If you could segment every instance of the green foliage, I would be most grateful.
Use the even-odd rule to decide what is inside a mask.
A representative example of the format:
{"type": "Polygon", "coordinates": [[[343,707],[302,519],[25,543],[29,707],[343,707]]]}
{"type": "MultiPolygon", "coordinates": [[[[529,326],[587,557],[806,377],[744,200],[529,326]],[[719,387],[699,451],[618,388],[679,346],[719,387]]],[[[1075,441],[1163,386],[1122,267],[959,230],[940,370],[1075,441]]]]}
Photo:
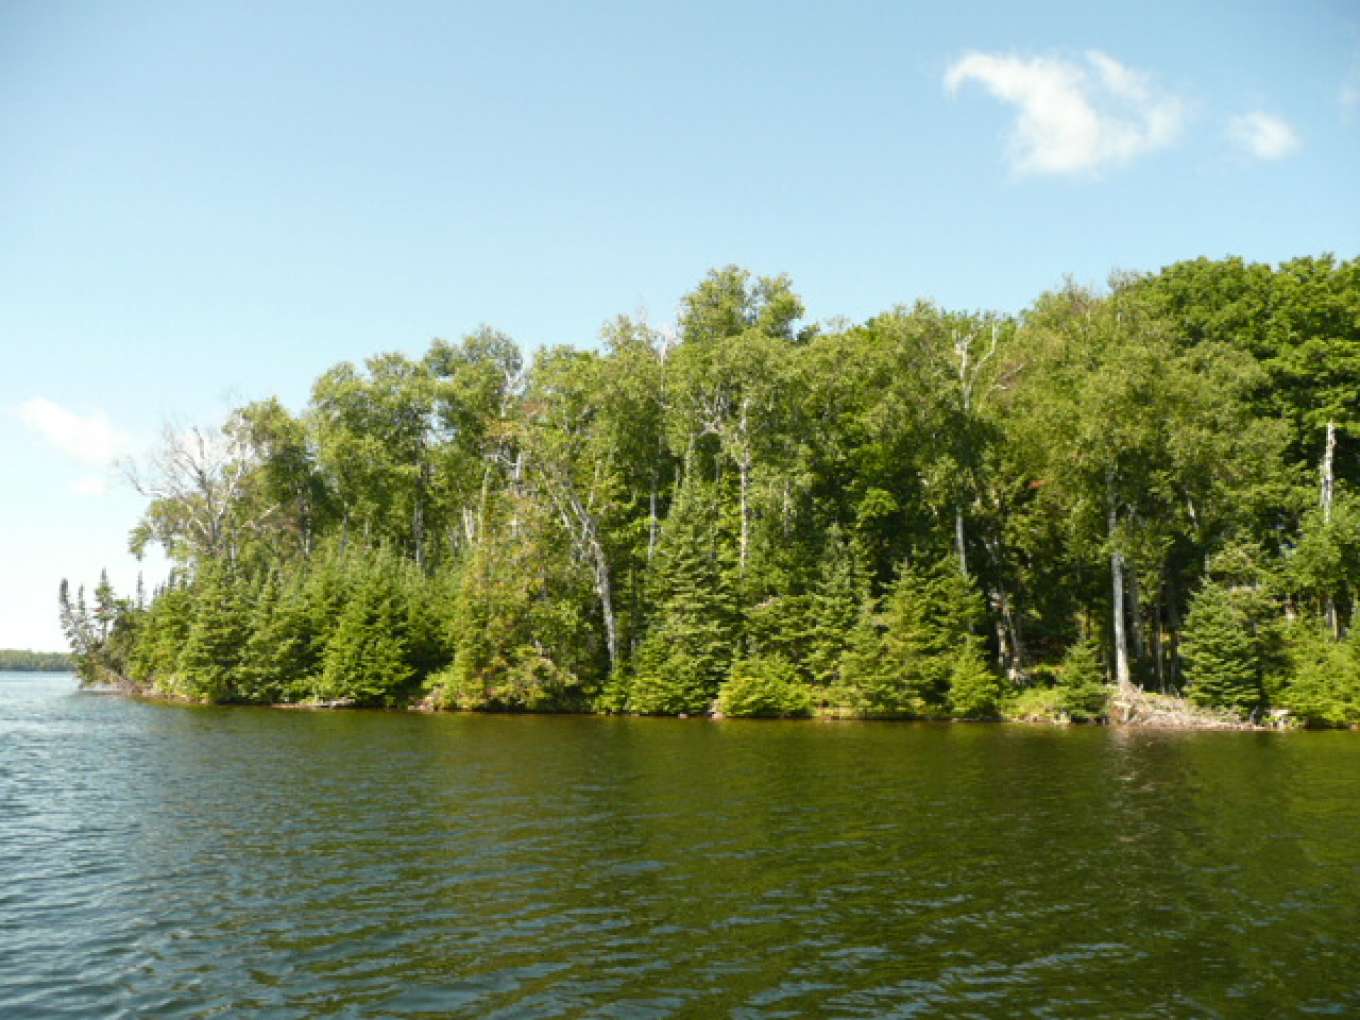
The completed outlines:
{"type": "MultiPolygon", "coordinates": [[[[977,642],[973,631],[982,616],[981,599],[953,560],[947,557],[923,569],[904,562],[885,605],[884,652],[897,689],[887,708],[923,715],[945,714],[949,706],[951,682],[961,657],[977,642]]],[[[979,674],[967,663],[959,678],[976,688],[979,674]]],[[[966,697],[970,707],[981,693],[970,690],[966,697]]]]}
{"type": "Polygon", "coordinates": [[[131,680],[148,688],[171,694],[178,689],[177,675],[180,652],[187,641],[193,617],[194,600],[192,592],[173,572],[166,584],[153,599],[150,605],[141,615],[136,641],[130,657],[128,676],[131,680]]]}
{"type": "Polygon", "coordinates": [[[14,649],[0,649],[0,670],[62,672],[71,670],[73,665],[71,656],[65,653],[43,652],[14,649]]]}
{"type": "Polygon", "coordinates": [[[1218,581],[1210,580],[1202,587],[1193,600],[1186,622],[1182,648],[1191,698],[1200,705],[1250,711],[1259,707],[1263,700],[1262,677],[1263,666],[1258,642],[1253,632],[1253,622],[1233,590],[1218,581]]]}
{"type": "Polygon", "coordinates": [[[1001,693],[1000,685],[995,675],[988,667],[979,649],[973,643],[967,643],[958,653],[949,677],[949,706],[951,714],[959,718],[972,719],[994,718],[997,714],[1001,693]]]}
{"type": "Polygon", "coordinates": [[[810,689],[800,680],[792,663],[780,656],[762,656],[743,659],[735,663],[728,678],[720,688],[716,704],[717,711],[724,716],[773,718],[806,716],[812,714],[813,698],[810,689]]]}
{"type": "Polygon", "coordinates": [[[1287,645],[1291,681],[1280,697],[1281,706],[1309,724],[1325,726],[1360,726],[1360,629],[1353,629],[1347,641],[1337,643],[1326,630],[1315,625],[1298,624],[1289,631],[1287,645]]]}
{"type": "Polygon", "coordinates": [[[1091,640],[1083,640],[1074,644],[1069,648],[1057,673],[1057,689],[1061,710],[1074,721],[1082,722],[1101,719],[1106,715],[1111,688],[1106,682],[1098,644],[1091,640]]]}
{"type": "Polygon", "coordinates": [[[249,620],[242,578],[228,565],[210,562],[202,567],[193,584],[192,620],[177,666],[176,692],[197,700],[212,702],[227,702],[241,699],[239,667],[249,631],[249,620]]]}
{"type": "Polygon", "coordinates": [[[878,717],[907,715],[911,707],[904,698],[898,674],[887,662],[881,614],[875,602],[866,598],[861,604],[855,625],[847,636],[846,645],[839,662],[839,681],[827,691],[826,697],[831,706],[846,709],[858,715],[878,717]]]}
{"type": "Polygon", "coordinates": [[[297,413],[270,399],[234,410],[220,427],[175,428],[134,475],[149,504],[131,539],[136,552],[159,542],[177,570],[151,600],[120,598],[106,581],[60,593],[61,619],[81,678],[206,700],[401,703],[426,695],[433,704],[480,709],[706,713],[720,694],[734,705],[802,705],[802,690],[823,708],[864,716],[993,716],[1001,693],[990,664],[1018,680],[1048,662],[1057,684],[1022,695],[1073,719],[1101,717],[1106,696],[1100,662],[1129,663],[1131,679],[1243,712],[1282,706],[1317,724],[1352,720],[1351,639],[1360,594],[1360,263],[1323,256],[1270,266],[1204,259],[1113,280],[1107,293],[1071,286],[1041,296],[1020,317],[949,311],[926,301],[892,308],[861,323],[798,329],[805,310],[787,278],[717,268],[682,300],[675,334],[622,317],[608,323],[595,350],[548,347],[526,361],[509,337],[485,327],[455,342],[435,340],[422,358],[388,353],[325,371],[297,413]],[[1319,501],[1318,474],[1328,464],[1337,481],[1330,497],[1319,501]]]}
{"type": "Polygon", "coordinates": [[[520,520],[521,534],[499,531],[480,544],[462,570],[450,617],[452,642],[456,649],[452,666],[430,678],[436,702],[464,709],[515,710],[584,710],[595,691],[587,678],[600,673],[602,650],[590,626],[586,585],[576,564],[562,558],[562,549],[549,550],[545,544],[530,539],[527,528],[546,526],[544,521],[520,520]]]}
{"type": "Polygon", "coordinates": [[[694,483],[681,496],[667,522],[654,567],[655,614],[636,658],[636,674],[630,690],[629,709],[644,714],[694,714],[707,712],[731,666],[738,635],[737,618],[731,586],[733,555],[730,536],[720,527],[711,506],[712,492],[694,483]]]}
{"type": "Polygon", "coordinates": [[[861,608],[869,593],[869,584],[860,550],[834,525],[828,530],[819,569],[818,581],[808,611],[812,622],[808,639],[807,665],[814,682],[823,686],[836,685],[841,679],[841,666],[852,635],[861,615],[861,608]]]}
{"type": "Polygon", "coordinates": [[[1062,723],[1071,719],[1064,702],[1063,693],[1058,687],[1042,686],[1025,687],[1002,698],[999,710],[1002,717],[1010,721],[1025,722],[1062,723]]]}
{"type": "Polygon", "coordinates": [[[306,597],[300,578],[283,579],[277,572],[271,572],[265,579],[250,610],[250,632],[243,651],[238,673],[238,686],[243,700],[261,703],[284,702],[303,699],[313,692],[320,665],[319,657],[314,653],[311,624],[306,597]]]}
{"type": "Polygon", "coordinates": [[[395,564],[389,556],[381,554],[365,570],[345,607],[327,647],[317,693],[323,698],[347,701],[360,705],[393,705],[408,688],[415,674],[410,662],[410,635],[408,610],[395,564]]]}
{"type": "Polygon", "coordinates": [[[1342,613],[1355,604],[1360,588],[1360,500],[1344,489],[1337,494],[1330,518],[1319,508],[1304,515],[1298,541],[1287,561],[1286,572],[1290,586],[1316,615],[1323,615],[1328,604],[1338,607],[1342,613]]]}

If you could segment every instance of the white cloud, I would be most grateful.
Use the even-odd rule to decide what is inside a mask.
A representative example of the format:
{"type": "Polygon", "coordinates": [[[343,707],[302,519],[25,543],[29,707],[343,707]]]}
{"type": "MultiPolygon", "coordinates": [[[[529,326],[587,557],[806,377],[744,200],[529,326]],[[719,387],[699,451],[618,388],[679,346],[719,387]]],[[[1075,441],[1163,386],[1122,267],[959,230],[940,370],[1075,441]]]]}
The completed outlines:
{"type": "Polygon", "coordinates": [[[1155,88],[1149,76],[1126,66],[1098,50],[1086,53],[1086,66],[1061,59],[980,53],[969,52],[948,69],[943,83],[952,94],[969,81],[977,81],[995,97],[1018,107],[1019,113],[1008,140],[1009,159],[1017,172],[1070,174],[1093,172],[1104,166],[1123,164],[1142,154],[1168,147],[1180,135],[1186,115],[1182,100],[1155,88]]]}
{"type": "Polygon", "coordinates": [[[42,397],[36,397],[25,402],[17,408],[16,415],[27,428],[41,437],[54,447],[81,464],[93,467],[106,467],[129,449],[130,440],[127,434],[116,428],[102,411],[83,416],[42,397]]]}
{"type": "Polygon", "coordinates": [[[1259,159],[1274,160],[1287,157],[1300,147],[1300,139],[1292,126],[1282,118],[1260,111],[1255,111],[1230,118],[1228,132],[1233,141],[1259,159]]]}
{"type": "Polygon", "coordinates": [[[1354,76],[1355,80],[1344,83],[1339,92],[1338,99],[1342,107],[1343,113],[1348,117],[1354,112],[1360,109],[1360,76],[1354,76]]]}

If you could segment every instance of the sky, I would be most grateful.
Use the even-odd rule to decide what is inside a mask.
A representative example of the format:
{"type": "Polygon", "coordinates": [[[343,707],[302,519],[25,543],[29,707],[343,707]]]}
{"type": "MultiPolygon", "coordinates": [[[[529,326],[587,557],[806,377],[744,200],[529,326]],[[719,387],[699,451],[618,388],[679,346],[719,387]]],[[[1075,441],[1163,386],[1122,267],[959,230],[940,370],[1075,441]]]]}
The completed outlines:
{"type": "Polygon", "coordinates": [[[604,320],[625,312],[664,326],[707,269],[735,262],[759,274],[790,273],[812,320],[864,317],[924,297],[950,308],[1018,311],[1067,277],[1098,286],[1113,269],[1153,271],[1179,259],[1233,255],[1268,263],[1308,254],[1360,255],[1360,5],[1351,2],[1071,4],[777,3],[163,3],[0,0],[0,467],[0,647],[62,649],[55,599],[60,578],[92,586],[104,566],[120,591],[164,576],[159,556],[138,564],[125,549],[145,502],[122,480],[122,465],[145,459],[164,424],[216,423],[232,405],[272,395],[300,410],[314,378],[331,365],[394,349],[419,354],[433,337],[456,338],[487,322],[526,346],[593,343],[604,320]]]}

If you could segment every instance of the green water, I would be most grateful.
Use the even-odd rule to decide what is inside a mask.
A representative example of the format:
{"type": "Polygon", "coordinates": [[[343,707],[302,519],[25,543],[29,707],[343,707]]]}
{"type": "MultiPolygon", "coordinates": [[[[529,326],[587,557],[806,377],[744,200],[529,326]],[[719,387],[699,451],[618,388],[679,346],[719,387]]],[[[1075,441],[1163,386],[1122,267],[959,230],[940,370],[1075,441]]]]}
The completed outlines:
{"type": "Polygon", "coordinates": [[[780,723],[191,709],[75,692],[70,677],[0,674],[0,1017],[727,1016],[1256,1016],[1360,1011],[1360,734],[1182,734],[973,725],[780,723]]]}

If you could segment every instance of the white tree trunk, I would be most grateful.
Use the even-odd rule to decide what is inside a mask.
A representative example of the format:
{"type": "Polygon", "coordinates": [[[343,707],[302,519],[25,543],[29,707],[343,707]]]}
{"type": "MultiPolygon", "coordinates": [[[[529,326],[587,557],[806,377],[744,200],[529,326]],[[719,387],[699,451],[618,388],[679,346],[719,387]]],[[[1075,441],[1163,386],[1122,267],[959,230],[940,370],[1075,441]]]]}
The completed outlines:
{"type": "MultiPolygon", "coordinates": [[[[1321,493],[1320,502],[1323,515],[1324,524],[1331,524],[1334,496],[1334,454],[1336,442],[1335,423],[1328,421],[1324,454],[1320,469],[1321,479],[1321,493]]],[[[1334,598],[1330,592],[1327,597],[1325,611],[1327,625],[1335,640],[1339,640],[1340,636],[1339,620],[1334,598]]]]}
{"type": "Polygon", "coordinates": [[[749,486],[753,460],[749,432],[749,410],[750,398],[743,398],[741,406],[740,427],[741,442],[739,462],[740,510],[739,567],[741,574],[745,574],[748,558],[749,545],[750,511],[749,486]]]}
{"type": "MultiPolygon", "coordinates": [[[[1116,680],[1119,687],[1124,688],[1132,686],[1125,618],[1125,562],[1122,552],[1114,545],[1111,554],[1112,608],[1116,680]]],[[[1109,537],[1113,545],[1115,541],[1118,520],[1113,498],[1111,497],[1108,518],[1109,537]]]]}

